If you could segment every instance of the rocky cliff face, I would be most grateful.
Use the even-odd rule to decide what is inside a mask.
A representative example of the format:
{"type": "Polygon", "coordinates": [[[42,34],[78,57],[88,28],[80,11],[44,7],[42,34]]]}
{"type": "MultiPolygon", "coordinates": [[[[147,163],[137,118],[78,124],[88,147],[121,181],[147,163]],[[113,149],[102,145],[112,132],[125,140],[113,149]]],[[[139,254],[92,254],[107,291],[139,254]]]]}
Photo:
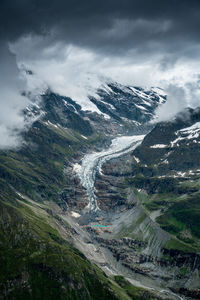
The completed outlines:
{"type": "Polygon", "coordinates": [[[163,104],[166,100],[166,96],[164,92],[160,89],[154,89],[146,90],[140,87],[126,86],[121,85],[117,83],[110,83],[103,86],[97,91],[97,97],[89,98],[98,108],[101,112],[106,113],[109,117],[114,119],[120,122],[121,124],[134,122],[136,126],[138,126],[149,121],[154,118],[156,109],[159,105],[163,104]]]}
{"type": "Polygon", "coordinates": [[[156,125],[154,129],[146,136],[142,144],[133,154],[138,157],[143,165],[147,165],[148,167],[153,166],[159,175],[169,174],[182,177],[197,174],[200,166],[199,156],[200,134],[200,110],[198,107],[196,110],[188,109],[181,113],[171,122],[162,122],[156,125]]]}

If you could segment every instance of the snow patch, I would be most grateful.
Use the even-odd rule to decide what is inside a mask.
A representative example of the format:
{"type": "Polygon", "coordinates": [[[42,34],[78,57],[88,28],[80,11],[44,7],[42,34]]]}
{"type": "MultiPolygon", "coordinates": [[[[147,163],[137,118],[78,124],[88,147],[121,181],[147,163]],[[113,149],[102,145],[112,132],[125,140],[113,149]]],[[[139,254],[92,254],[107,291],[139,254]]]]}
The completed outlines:
{"type": "Polygon", "coordinates": [[[200,142],[195,139],[199,138],[200,134],[200,122],[196,122],[196,123],[189,127],[181,129],[175,132],[175,133],[178,137],[173,141],[170,143],[171,147],[178,146],[179,146],[178,142],[184,140],[193,140],[194,143],[198,143],[200,142]]]}
{"type": "Polygon", "coordinates": [[[141,105],[136,104],[134,105],[140,109],[147,111],[148,110],[141,105]]]}
{"type": "Polygon", "coordinates": [[[166,159],[161,163],[165,164],[169,164],[169,161],[166,159]]]}
{"type": "Polygon", "coordinates": [[[73,170],[75,173],[79,173],[81,170],[82,166],[77,163],[76,162],[73,166],[73,170]]]}
{"type": "Polygon", "coordinates": [[[99,101],[104,104],[105,104],[105,105],[110,107],[111,109],[116,110],[116,109],[113,105],[102,100],[99,101]]]}
{"type": "Polygon", "coordinates": [[[158,87],[153,87],[150,89],[156,93],[161,96],[166,97],[167,95],[164,90],[158,87]]]}
{"type": "Polygon", "coordinates": [[[140,159],[134,156],[133,157],[136,161],[138,164],[140,161],[140,159]]]}
{"type": "Polygon", "coordinates": [[[200,122],[196,122],[196,123],[189,127],[181,129],[181,130],[178,131],[180,132],[187,133],[200,131],[200,122]]]}
{"type": "Polygon", "coordinates": [[[59,124],[55,124],[51,122],[48,120],[47,122],[43,122],[44,124],[48,126],[52,126],[58,129],[60,126],[59,124]]]}
{"type": "Polygon", "coordinates": [[[72,211],[71,214],[71,216],[75,218],[79,218],[81,215],[79,213],[72,211]]]}
{"type": "Polygon", "coordinates": [[[149,147],[152,148],[165,148],[168,146],[164,144],[156,144],[149,147]]]}

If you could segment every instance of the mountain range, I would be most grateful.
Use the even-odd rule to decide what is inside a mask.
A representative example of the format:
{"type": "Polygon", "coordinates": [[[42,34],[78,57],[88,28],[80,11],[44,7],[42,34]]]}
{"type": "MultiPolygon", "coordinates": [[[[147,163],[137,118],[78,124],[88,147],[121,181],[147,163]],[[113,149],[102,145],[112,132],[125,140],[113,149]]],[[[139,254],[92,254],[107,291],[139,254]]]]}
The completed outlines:
{"type": "Polygon", "coordinates": [[[187,108],[170,121],[156,123],[156,110],[168,100],[163,90],[158,88],[147,89],[110,82],[101,86],[94,95],[88,97],[88,108],[91,102],[92,110],[83,109],[78,101],[56,94],[49,90],[42,96],[40,101],[28,107],[23,112],[26,121],[32,120],[32,124],[20,135],[24,142],[18,149],[0,150],[0,214],[0,255],[1,259],[0,282],[0,299],[78,299],[82,300],[115,299],[200,299],[200,212],[199,208],[200,200],[200,108],[193,109],[187,108]],[[96,211],[87,204],[95,201],[96,211]],[[95,162],[90,169],[88,163],[95,162]]]}

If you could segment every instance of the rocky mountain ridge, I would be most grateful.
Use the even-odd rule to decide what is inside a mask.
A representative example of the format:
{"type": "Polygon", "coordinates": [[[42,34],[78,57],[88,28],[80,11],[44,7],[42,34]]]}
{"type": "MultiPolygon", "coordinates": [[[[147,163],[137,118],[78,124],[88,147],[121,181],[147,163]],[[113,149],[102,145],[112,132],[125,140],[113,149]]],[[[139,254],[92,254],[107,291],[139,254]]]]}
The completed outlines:
{"type": "Polygon", "coordinates": [[[192,118],[181,119],[176,122],[157,124],[153,130],[152,125],[147,122],[155,116],[156,108],[167,100],[164,94],[156,89],[149,91],[140,88],[126,87],[112,83],[97,91],[98,97],[89,99],[98,107],[98,112],[83,110],[80,105],[71,99],[49,92],[42,96],[43,101],[35,106],[24,111],[25,117],[36,119],[32,126],[23,134],[24,142],[21,149],[0,151],[1,193],[0,197],[2,214],[1,231],[1,255],[5,267],[1,274],[1,289],[4,299],[19,299],[26,296],[27,299],[59,298],[80,299],[173,299],[194,299],[199,297],[199,279],[198,198],[198,171],[189,181],[181,175],[177,179],[173,170],[182,171],[188,169],[188,161],[179,161],[178,150],[180,146],[191,152],[193,148],[187,145],[188,141],[195,145],[198,154],[198,112],[190,110],[192,118]],[[88,195],[74,169],[80,166],[84,155],[93,152],[99,154],[104,148],[109,149],[111,141],[117,135],[137,135],[149,132],[140,146],[133,151],[107,161],[99,168],[95,178],[94,191],[99,209],[96,213],[88,212],[88,195]],[[171,148],[175,148],[176,160],[169,155],[169,168],[157,167],[171,148]],[[192,224],[192,229],[181,218],[183,204],[196,224],[192,224]],[[13,260],[17,261],[18,268],[12,268],[13,260]],[[171,144],[178,138],[178,142],[171,144]],[[134,288],[131,283],[138,286],[134,288]]]}
{"type": "MultiPolygon", "coordinates": [[[[71,210],[67,210],[66,200],[61,195],[65,189],[67,196],[73,204],[78,203],[80,199],[84,199],[81,188],[79,194],[72,193],[65,188],[71,186],[72,180],[70,166],[87,152],[101,149],[110,143],[111,138],[117,134],[130,133],[134,131],[141,131],[137,127],[134,119],[129,122],[118,117],[108,119],[103,115],[93,112],[84,112],[80,106],[70,98],[59,96],[49,91],[42,97],[41,101],[23,111],[28,123],[31,118],[34,122],[23,134],[23,146],[16,150],[0,150],[0,180],[1,192],[0,196],[1,214],[0,232],[1,238],[0,254],[3,265],[0,274],[1,299],[55,299],[55,296],[59,299],[107,299],[134,299],[134,297],[142,298],[163,299],[155,294],[133,286],[121,278],[109,278],[97,267],[89,262],[87,258],[72,245],[81,248],[81,243],[85,244],[85,250],[87,244],[84,239],[85,231],[71,218],[71,210]]],[[[84,201],[83,206],[87,203],[87,196],[84,201]]],[[[92,257],[95,252],[91,251],[92,257]]],[[[90,260],[88,249],[87,254],[90,260]]],[[[134,100],[133,96],[130,101],[134,100]]]]}

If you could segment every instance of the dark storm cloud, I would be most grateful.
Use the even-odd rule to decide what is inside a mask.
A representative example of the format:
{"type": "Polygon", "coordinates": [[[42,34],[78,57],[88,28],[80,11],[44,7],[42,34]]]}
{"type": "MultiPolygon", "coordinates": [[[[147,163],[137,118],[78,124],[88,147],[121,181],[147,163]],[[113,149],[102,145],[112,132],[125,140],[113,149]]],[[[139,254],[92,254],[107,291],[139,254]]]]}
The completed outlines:
{"type": "Polygon", "coordinates": [[[130,0],[110,0],[106,1],[84,0],[62,0],[58,1],[54,0],[49,1],[45,0],[1,0],[0,7],[0,33],[1,39],[13,41],[22,35],[31,33],[42,34],[47,34],[53,30],[55,32],[54,39],[70,42],[81,46],[94,48],[101,51],[116,53],[120,53],[132,49],[142,49],[145,53],[145,46],[148,52],[153,51],[165,50],[171,53],[183,48],[187,43],[199,43],[200,13],[200,1],[190,0],[186,1],[182,0],[156,1],[142,0],[138,1],[130,0]]]}

